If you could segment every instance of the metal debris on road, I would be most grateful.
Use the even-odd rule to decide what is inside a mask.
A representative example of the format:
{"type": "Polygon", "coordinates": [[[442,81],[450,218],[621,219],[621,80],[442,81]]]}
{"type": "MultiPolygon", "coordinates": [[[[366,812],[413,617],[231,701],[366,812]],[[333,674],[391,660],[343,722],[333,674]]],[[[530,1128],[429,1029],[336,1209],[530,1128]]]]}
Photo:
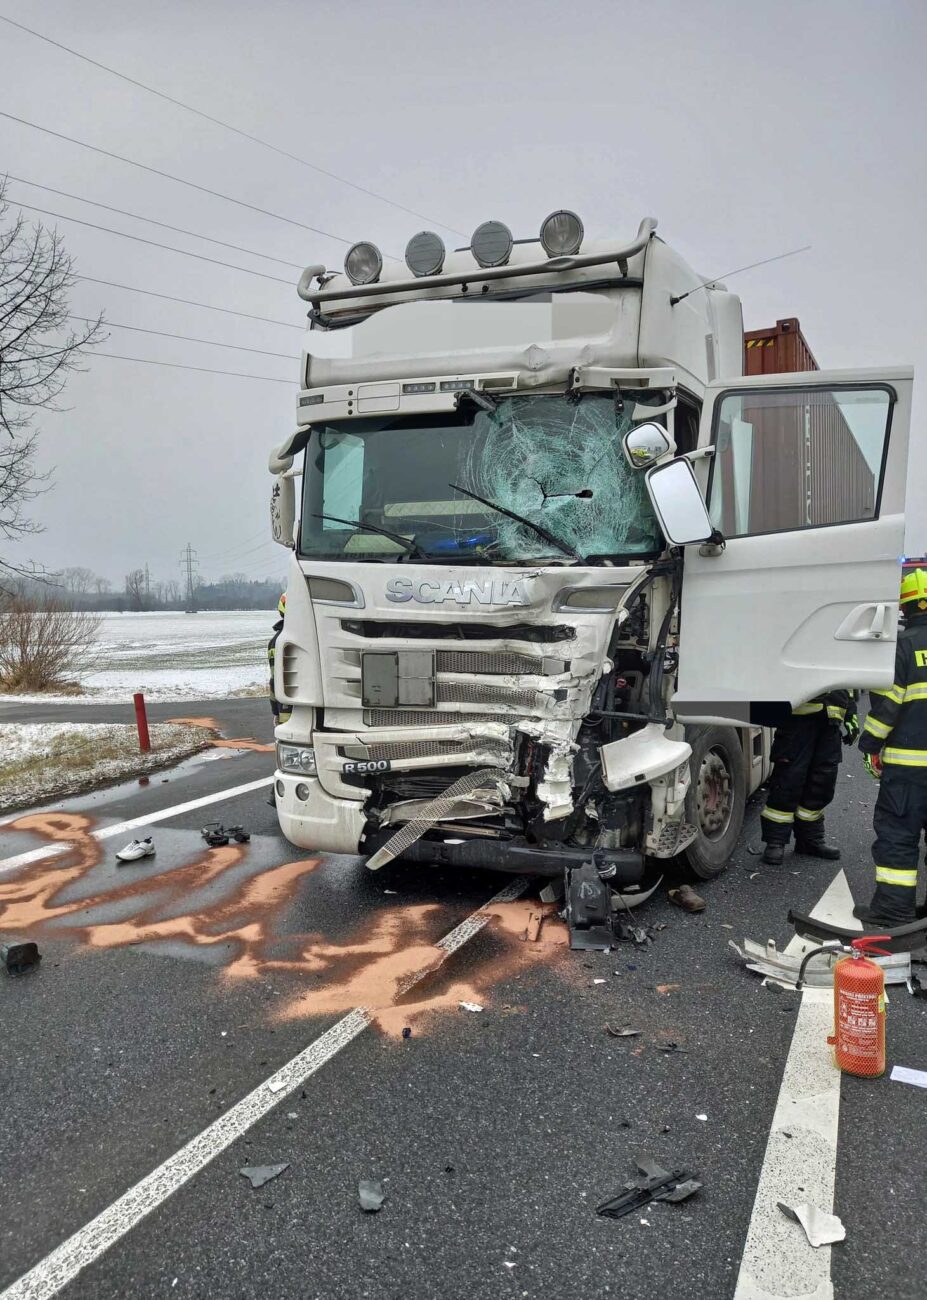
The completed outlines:
{"type": "Polygon", "coordinates": [[[696,913],[704,911],[706,907],[706,902],[690,885],[684,884],[680,887],[668,890],[668,897],[671,903],[689,913],[696,913]]]}
{"type": "MultiPolygon", "coordinates": [[[[649,1157],[637,1157],[635,1162],[639,1171],[637,1178],[624,1184],[623,1191],[603,1202],[596,1209],[596,1215],[617,1219],[644,1208],[653,1202],[662,1201],[677,1203],[693,1195],[701,1188],[702,1184],[689,1176],[686,1170],[667,1171],[649,1157]]],[[[646,1220],[641,1220],[642,1224],[650,1225],[646,1220]]]]}
{"type": "Polygon", "coordinates": [[[777,1202],[778,1209],[788,1218],[801,1225],[811,1246],[816,1248],[845,1240],[846,1232],[844,1225],[838,1216],[824,1212],[812,1204],[805,1202],[790,1206],[782,1202],[777,1202]]]}
{"type": "Polygon", "coordinates": [[[657,992],[662,995],[667,995],[672,992],[676,991],[682,986],[678,983],[665,983],[654,986],[657,992]]]}
{"type": "Polygon", "coordinates": [[[249,1179],[252,1189],[258,1189],[284,1172],[289,1166],[289,1161],[280,1164],[257,1166],[246,1166],[239,1170],[240,1175],[249,1179]]]}
{"type": "MultiPolygon", "coordinates": [[[[771,939],[764,944],[746,938],[741,945],[730,939],[729,946],[745,964],[747,969],[779,982],[781,986],[796,987],[803,954],[793,954],[779,950],[775,941],[771,939]]],[[[806,968],[803,984],[807,987],[833,987],[833,966],[842,954],[835,949],[832,953],[821,953],[822,960],[806,968]]],[[[887,984],[907,983],[911,976],[911,958],[908,952],[873,958],[882,969],[887,984]]]]}
{"type": "Polygon", "coordinates": [[[910,1084],[914,1086],[927,1089],[927,1072],[898,1065],[894,1065],[892,1069],[890,1076],[891,1081],[898,1081],[910,1084]]]}
{"type": "Polygon", "coordinates": [[[273,1093],[281,1092],[286,1086],[285,1080],[273,1079],[268,1082],[267,1087],[273,1093]]]}
{"type": "Polygon", "coordinates": [[[672,1054],[685,1053],[688,1049],[683,1048],[676,1041],[671,1041],[664,1044],[656,1044],[655,1049],[667,1054],[672,1054]]]}
{"type": "Polygon", "coordinates": [[[0,961],[9,976],[17,977],[37,968],[41,960],[41,956],[37,944],[31,941],[18,943],[4,944],[0,945],[0,961]]]}
{"type": "Polygon", "coordinates": [[[458,1004],[460,1009],[472,1013],[478,1013],[484,1010],[483,1006],[474,1002],[462,1001],[458,1004]]]}
{"type": "Polygon", "coordinates": [[[699,1121],[703,1122],[707,1122],[708,1118],[707,1114],[703,1113],[698,1113],[695,1118],[699,1121]]]}
{"type": "Polygon", "coordinates": [[[386,1197],[383,1187],[381,1182],[360,1180],[358,1184],[358,1193],[360,1208],[366,1213],[376,1213],[381,1209],[386,1197]]]}
{"type": "Polygon", "coordinates": [[[227,845],[229,842],[229,834],[219,821],[208,822],[202,829],[201,832],[202,837],[210,847],[218,847],[227,845]]]}
{"type": "Polygon", "coordinates": [[[605,1030],[611,1036],[617,1038],[626,1038],[640,1036],[642,1030],[631,1028],[617,1028],[609,1024],[605,1024],[605,1030]]]}
{"type": "Polygon", "coordinates": [[[240,825],[234,825],[227,828],[228,835],[238,843],[242,844],[250,842],[251,834],[240,825]]]}
{"type": "Polygon", "coordinates": [[[529,914],[525,932],[522,939],[527,942],[538,942],[540,937],[541,930],[545,918],[543,912],[536,910],[532,910],[529,914]]]}

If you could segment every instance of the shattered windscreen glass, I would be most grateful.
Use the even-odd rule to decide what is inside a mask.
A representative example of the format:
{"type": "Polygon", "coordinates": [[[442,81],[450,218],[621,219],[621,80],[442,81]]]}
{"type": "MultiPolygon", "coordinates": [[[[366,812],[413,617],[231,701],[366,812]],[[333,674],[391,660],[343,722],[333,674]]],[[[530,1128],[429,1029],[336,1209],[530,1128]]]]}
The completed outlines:
{"type": "Polygon", "coordinates": [[[449,415],[380,416],[314,428],[306,452],[300,553],[315,558],[376,558],[393,560],[405,551],[429,559],[515,563],[564,558],[570,550],[585,559],[644,556],[659,552],[663,544],[647,495],[643,475],[627,466],[621,443],[631,419],[617,416],[613,396],[586,395],[576,403],[559,394],[500,398],[491,412],[463,402],[460,410],[449,415]],[[455,485],[529,522],[521,522],[465,495],[455,485]],[[531,528],[532,523],[565,545],[562,550],[531,528]]]}

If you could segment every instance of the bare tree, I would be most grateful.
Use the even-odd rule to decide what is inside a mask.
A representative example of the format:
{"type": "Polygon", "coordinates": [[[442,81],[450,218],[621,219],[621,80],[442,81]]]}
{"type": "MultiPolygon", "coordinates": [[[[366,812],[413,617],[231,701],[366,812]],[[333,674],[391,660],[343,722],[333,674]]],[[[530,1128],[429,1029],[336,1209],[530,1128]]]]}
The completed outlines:
{"type": "Polygon", "coordinates": [[[96,580],[93,571],[88,568],[79,566],[66,568],[60,571],[55,577],[58,585],[68,592],[75,595],[87,595],[93,588],[96,580]]]}
{"type": "Polygon", "coordinates": [[[37,598],[0,595],[0,690],[14,692],[35,692],[75,685],[73,678],[90,667],[100,624],[99,616],[76,611],[62,599],[47,595],[37,598]]]}
{"type": "Polygon", "coordinates": [[[104,595],[110,592],[112,585],[109,579],[99,575],[95,575],[93,581],[93,588],[97,595],[104,595]]]}
{"type": "Polygon", "coordinates": [[[135,569],[125,576],[125,590],[130,609],[138,611],[145,607],[146,599],[146,577],[144,569],[135,569]]]}
{"type": "MultiPolygon", "coordinates": [[[[38,473],[35,462],[37,432],[32,425],[38,410],[56,408],[70,373],[78,368],[83,351],[103,339],[101,319],[74,329],[69,322],[69,294],[75,280],[72,263],[57,232],[27,222],[21,213],[8,222],[4,180],[0,180],[0,539],[15,540],[40,530],[25,508],[47,486],[48,476],[38,473]]],[[[34,572],[0,557],[0,577],[34,572]]]]}

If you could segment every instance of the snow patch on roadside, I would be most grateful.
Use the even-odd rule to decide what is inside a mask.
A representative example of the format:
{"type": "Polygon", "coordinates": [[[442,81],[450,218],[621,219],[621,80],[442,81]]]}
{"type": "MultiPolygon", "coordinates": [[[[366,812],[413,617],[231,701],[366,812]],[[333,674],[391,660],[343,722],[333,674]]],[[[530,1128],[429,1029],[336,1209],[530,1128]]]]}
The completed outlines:
{"type": "Polygon", "coordinates": [[[202,728],[161,723],[150,726],[151,752],[140,754],[135,725],[66,723],[0,723],[0,811],[7,812],[68,796],[163,768],[209,746],[212,734],[202,728]]]}

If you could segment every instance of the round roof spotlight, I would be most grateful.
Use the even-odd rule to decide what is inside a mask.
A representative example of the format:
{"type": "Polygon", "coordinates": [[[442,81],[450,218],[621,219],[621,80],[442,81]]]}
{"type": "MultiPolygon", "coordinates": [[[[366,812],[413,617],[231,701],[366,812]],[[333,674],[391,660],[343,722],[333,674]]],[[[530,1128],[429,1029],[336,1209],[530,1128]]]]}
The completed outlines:
{"type": "Polygon", "coordinates": [[[436,233],[429,231],[421,231],[412,237],[406,246],[405,255],[406,264],[412,274],[418,277],[434,275],[442,271],[445,255],[445,246],[442,240],[436,233]]]}
{"type": "Polygon", "coordinates": [[[476,261],[483,267],[494,267],[506,264],[510,256],[513,245],[513,237],[508,227],[502,222],[491,220],[483,223],[475,230],[471,239],[471,250],[476,261]]]}
{"type": "Polygon", "coordinates": [[[354,244],[347,252],[344,263],[344,270],[353,285],[363,285],[376,282],[382,269],[382,256],[376,246],[369,242],[362,241],[354,244]]]}
{"type": "Polygon", "coordinates": [[[568,210],[558,210],[547,216],[541,225],[540,240],[549,257],[569,256],[579,252],[584,235],[584,227],[578,215],[568,210]]]}

